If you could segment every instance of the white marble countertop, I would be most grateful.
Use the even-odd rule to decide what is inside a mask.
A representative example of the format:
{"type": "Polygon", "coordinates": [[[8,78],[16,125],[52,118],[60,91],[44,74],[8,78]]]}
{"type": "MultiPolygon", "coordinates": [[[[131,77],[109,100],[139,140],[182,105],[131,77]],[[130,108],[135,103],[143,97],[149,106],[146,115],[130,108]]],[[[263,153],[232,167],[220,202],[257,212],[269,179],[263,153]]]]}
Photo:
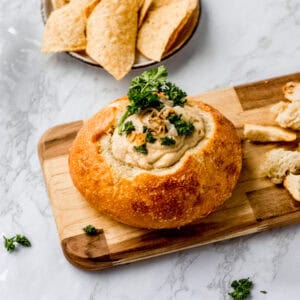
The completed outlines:
{"type": "MultiPolygon", "coordinates": [[[[0,299],[7,300],[29,299],[33,300],[80,299],[228,299],[229,284],[233,279],[250,276],[255,282],[252,299],[300,299],[300,224],[294,226],[211,245],[96,273],[81,271],[69,264],[63,256],[40,168],[36,148],[40,136],[48,128],[54,125],[88,117],[111,100],[124,94],[131,78],[140,71],[131,72],[124,81],[118,82],[100,69],[83,64],[64,54],[49,56],[41,54],[39,49],[43,30],[39,0],[0,0],[0,153],[1,157],[0,164],[0,234],[12,235],[17,232],[25,233],[32,241],[34,247],[9,254],[0,246],[0,299]],[[268,290],[268,295],[261,294],[259,290],[268,290]]],[[[184,50],[166,62],[170,72],[170,79],[192,94],[300,71],[300,0],[254,0],[250,1],[232,0],[203,0],[203,11],[200,26],[193,39],[184,50]]]]}

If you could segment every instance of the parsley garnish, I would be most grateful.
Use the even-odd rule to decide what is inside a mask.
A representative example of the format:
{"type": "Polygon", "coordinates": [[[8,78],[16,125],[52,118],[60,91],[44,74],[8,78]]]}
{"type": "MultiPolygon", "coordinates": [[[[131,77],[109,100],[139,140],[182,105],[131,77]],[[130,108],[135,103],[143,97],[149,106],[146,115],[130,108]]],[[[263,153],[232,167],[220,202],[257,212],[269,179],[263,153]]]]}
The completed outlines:
{"type": "Polygon", "coordinates": [[[125,122],[123,127],[122,132],[123,132],[127,133],[125,134],[128,135],[133,131],[135,131],[135,128],[132,121],[129,121],[125,122]]]}
{"type": "Polygon", "coordinates": [[[15,239],[17,243],[25,247],[31,247],[31,243],[26,236],[22,235],[24,236],[17,234],[19,235],[16,235],[15,239]]]}
{"type": "Polygon", "coordinates": [[[179,136],[188,136],[192,135],[195,129],[194,125],[190,122],[185,121],[180,118],[182,117],[181,115],[171,114],[168,117],[168,119],[175,127],[177,131],[179,136]]]}
{"type": "Polygon", "coordinates": [[[158,139],[154,138],[154,137],[151,132],[147,132],[146,137],[146,142],[151,143],[156,143],[154,142],[158,139]]]}
{"type": "Polygon", "coordinates": [[[176,142],[173,138],[165,136],[166,137],[163,137],[160,139],[161,143],[161,145],[170,146],[170,145],[174,145],[176,142]]]}
{"type": "Polygon", "coordinates": [[[143,72],[141,75],[134,78],[132,80],[127,94],[130,102],[124,114],[121,118],[118,125],[118,131],[120,135],[122,132],[123,124],[128,117],[129,116],[139,112],[147,108],[155,108],[161,110],[164,106],[159,97],[158,93],[162,92],[172,100],[173,100],[174,106],[179,105],[184,106],[186,99],[186,93],[184,92],[174,84],[166,81],[168,74],[167,70],[164,66],[160,66],[154,69],[143,72]]]}
{"type": "Polygon", "coordinates": [[[163,108],[163,104],[157,94],[161,89],[162,85],[164,85],[168,74],[167,70],[164,66],[160,66],[151,70],[143,72],[140,76],[135,77],[131,82],[128,92],[128,97],[130,101],[130,105],[128,105],[126,111],[120,120],[118,125],[119,133],[120,135],[122,131],[122,126],[127,117],[131,115],[139,112],[147,108],[151,107],[155,108],[159,110],[163,108]]]}
{"type": "Polygon", "coordinates": [[[245,300],[250,296],[251,290],[253,287],[253,282],[248,279],[250,278],[243,278],[245,279],[235,280],[233,281],[231,285],[231,286],[234,290],[231,292],[227,294],[233,298],[231,299],[238,300],[245,300]]]}
{"type": "Polygon", "coordinates": [[[146,133],[148,129],[147,126],[144,125],[143,128],[143,133],[146,133]]]}
{"type": "Polygon", "coordinates": [[[31,242],[29,240],[26,236],[17,234],[18,235],[11,237],[13,238],[7,238],[4,236],[3,235],[4,241],[4,246],[8,252],[13,252],[16,248],[16,243],[20,245],[25,247],[29,247],[31,246],[31,242]]]}
{"type": "Polygon", "coordinates": [[[4,245],[7,251],[11,252],[15,250],[15,237],[9,238],[5,238],[7,237],[3,236],[4,240],[4,245]]]}
{"type": "Polygon", "coordinates": [[[83,230],[83,232],[84,230],[86,234],[91,236],[93,235],[97,235],[99,232],[98,228],[97,230],[93,225],[88,225],[84,227],[83,230]]]}
{"type": "Polygon", "coordinates": [[[146,146],[146,144],[141,144],[143,145],[135,146],[134,145],[134,150],[138,152],[146,155],[147,153],[148,155],[148,150],[146,146]]]}
{"type": "Polygon", "coordinates": [[[166,82],[161,91],[171,100],[173,101],[175,107],[176,106],[181,106],[183,107],[187,100],[186,98],[187,94],[174,84],[170,82],[166,82]]]}

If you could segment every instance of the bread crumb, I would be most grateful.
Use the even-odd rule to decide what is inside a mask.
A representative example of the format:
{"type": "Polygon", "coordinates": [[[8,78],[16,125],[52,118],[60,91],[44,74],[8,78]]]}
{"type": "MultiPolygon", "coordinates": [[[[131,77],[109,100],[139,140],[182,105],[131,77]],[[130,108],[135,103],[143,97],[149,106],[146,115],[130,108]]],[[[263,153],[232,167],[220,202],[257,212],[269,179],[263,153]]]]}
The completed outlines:
{"type": "Polygon", "coordinates": [[[285,128],[291,128],[291,129],[299,131],[300,129],[300,101],[295,101],[291,103],[287,103],[281,102],[275,105],[271,110],[274,112],[277,110],[277,116],[275,121],[282,127],[285,128]]]}

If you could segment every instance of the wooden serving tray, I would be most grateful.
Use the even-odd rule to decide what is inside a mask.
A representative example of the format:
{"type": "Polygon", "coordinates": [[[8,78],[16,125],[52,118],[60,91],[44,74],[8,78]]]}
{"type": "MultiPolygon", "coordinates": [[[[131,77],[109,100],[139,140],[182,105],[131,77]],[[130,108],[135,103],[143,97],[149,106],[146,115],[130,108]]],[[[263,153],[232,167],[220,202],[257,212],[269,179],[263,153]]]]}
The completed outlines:
{"type": "MultiPolygon", "coordinates": [[[[268,180],[259,177],[258,169],[264,158],[264,153],[275,147],[285,146],[291,148],[296,148],[298,143],[282,144],[268,144],[262,145],[243,142],[244,157],[242,174],[231,198],[218,210],[207,217],[181,229],[167,230],[146,230],[130,227],[119,223],[95,211],[81,196],[72,183],[68,170],[68,150],[83,122],[79,121],[57,126],[50,129],[42,136],[38,146],[39,156],[63,251],[67,259],[77,267],[88,270],[99,270],[177,251],[266,230],[277,227],[300,222],[300,203],[293,200],[286,190],[281,187],[275,186],[268,180]],[[83,233],[82,227],[91,224],[102,230],[99,235],[91,237],[83,233]]],[[[283,98],[281,87],[287,82],[293,80],[300,80],[300,73],[207,93],[192,97],[210,104],[218,109],[234,123],[240,134],[244,122],[258,124],[273,124],[273,117],[269,110],[270,106],[283,98]]]]}

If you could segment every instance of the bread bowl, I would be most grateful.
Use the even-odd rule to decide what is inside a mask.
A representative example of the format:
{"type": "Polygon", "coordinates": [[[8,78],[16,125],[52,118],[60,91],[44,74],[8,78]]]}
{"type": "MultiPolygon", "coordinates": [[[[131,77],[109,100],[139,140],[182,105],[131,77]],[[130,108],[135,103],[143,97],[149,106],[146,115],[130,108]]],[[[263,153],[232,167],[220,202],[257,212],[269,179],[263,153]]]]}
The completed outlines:
{"type": "MultiPolygon", "coordinates": [[[[94,208],[120,222],[137,227],[158,229],[167,228],[177,228],[204,217],[222,205],[231,195],[240,174],[242,162],[242,157],[240,141],[233,125],[220,112],[208,105],[185,97],[183,105],[177,105],[164,93],[155,92],[164,107],[140,109],[135,115],[127,113],[132,102],[129,91],[128,95],[116,100],[98,112],[90,119],[85,122],[71,146],[69,157],[69,169],[74,184],[83,196],[94,208]],[[189,129],[194,128],[182,135],[179,127],[181,123],[190,124],[189,129]],[[163,120],[163,131],[157,124],[152,126],[157,120],[163,120]],[[170,116],[176,116],[180,123],[175,123],[170,116]],[[147,137],[149,132],[152,140],[147,137]]],[[[160,72],[163,67],[159,67],[155,72],[160,72]]]]}

